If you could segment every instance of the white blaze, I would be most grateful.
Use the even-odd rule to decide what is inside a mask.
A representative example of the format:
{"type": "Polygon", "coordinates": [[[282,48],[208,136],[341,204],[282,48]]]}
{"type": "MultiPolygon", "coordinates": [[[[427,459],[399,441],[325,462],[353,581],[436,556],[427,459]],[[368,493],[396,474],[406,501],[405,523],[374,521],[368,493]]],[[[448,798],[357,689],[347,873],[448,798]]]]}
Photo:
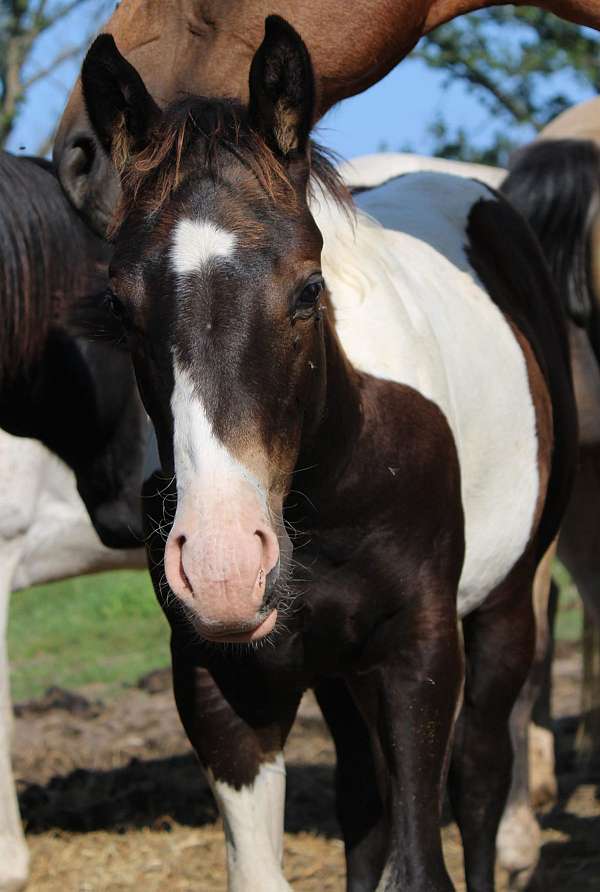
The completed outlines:
{"type": "Polygon", "coordinates": [[[242,482],[249,484],[256,492],[266,516],[266,489],[250,470],[237,460],[215,434],[201,397],[197,394],[190,373],[174,359],[174,385],[171,402],[174,425],[174,459],[179,503],[189,500],[216,501],[227,496],[242,482]]]}
{"type": "Polygon", "coordinates": [[[214,258],[231,258],[234,254],[237,240],[236,235],[207,220],[182,219],[178,222],[174,232],[171,249],[171,259],[174,271],[181,275],[200,271],[205,266],[214,258]]]}

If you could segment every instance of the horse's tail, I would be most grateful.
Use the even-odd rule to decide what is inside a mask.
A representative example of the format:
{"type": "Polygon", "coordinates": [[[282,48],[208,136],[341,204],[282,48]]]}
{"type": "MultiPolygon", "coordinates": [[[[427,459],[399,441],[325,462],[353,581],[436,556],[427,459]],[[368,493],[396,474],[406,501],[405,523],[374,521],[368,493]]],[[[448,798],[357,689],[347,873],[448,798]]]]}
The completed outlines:
{"type": "Polygon", "coordinates": [[[527,220],[538,237],[556,283],[566,315],[576,324],[586,330],[596,358],[600,365],[600,293],[596,294],[594,283],[593,254],[593,230],[600,211],[600,149],[591,141],[567,139],[535,142],[516,154],[511,164],[509,174],[501,187],[502,192],[527,220]]]}

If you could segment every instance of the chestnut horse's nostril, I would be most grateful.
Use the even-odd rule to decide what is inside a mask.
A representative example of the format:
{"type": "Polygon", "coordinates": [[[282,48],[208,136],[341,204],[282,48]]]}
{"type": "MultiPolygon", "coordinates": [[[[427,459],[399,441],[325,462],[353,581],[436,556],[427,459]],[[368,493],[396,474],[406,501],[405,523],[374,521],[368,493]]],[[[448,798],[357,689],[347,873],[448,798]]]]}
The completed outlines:
{"type": "Polygon", "coordinates": [[[120,192],[119,180],[108,156],[97,143],[90,132],[80,131],[71,136],[69,140],[55,152],[58,176],[64,191],[71,202],[82,215],[96,233],[104,237],[120,192]]]}
{"type": "Polygon", "coordinates": [[[69,157],[71,169],[74,174],[80,176],[90,175],[96,158],[97,148],[92,138],[85,136],[81,136],[74,140],[69,151],[69,157]]]}

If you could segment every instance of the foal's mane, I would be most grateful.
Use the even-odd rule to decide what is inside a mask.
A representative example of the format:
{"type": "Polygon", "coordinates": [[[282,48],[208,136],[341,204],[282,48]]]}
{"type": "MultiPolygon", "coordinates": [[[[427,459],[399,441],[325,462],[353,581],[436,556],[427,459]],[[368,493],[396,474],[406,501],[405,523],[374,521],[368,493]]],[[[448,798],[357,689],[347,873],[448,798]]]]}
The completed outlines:
{"type": "MultiPolygon", "coordinates": [[[[219,179],[223,157],[234,158],[250,171],[273,203],[291,211],[297,207],[297,196],[287,168],[275,155],[261,136],[250,127],[245,107],[235,100],[194,97],[175,103],[167,108],[152,133],[149,145],[130,155],[121,132],[113,143],[112,158],[122,180],[122,195],[111,224],[109,235],[115,235],[135,203],[148,218],[158,212],[183,181],[191,158],[196,168],[200,162],[212,177],[219,179]]],[[[352,206],[351,194],[334,166],[331,153],[311,141],[308,156],[310,172],[309,189],[316,184],[342,206],[352,206]]]]}
{"type": "Polygon", "coordinates": [[[59,322],[68,305],[85,294],[103,287],[107,260],[107,246],[89,232],[70,206],[48,162],[38,158],[16,157],[0,151],[0,381],[8,380],[40,356],[52,325],[59,322]]]}

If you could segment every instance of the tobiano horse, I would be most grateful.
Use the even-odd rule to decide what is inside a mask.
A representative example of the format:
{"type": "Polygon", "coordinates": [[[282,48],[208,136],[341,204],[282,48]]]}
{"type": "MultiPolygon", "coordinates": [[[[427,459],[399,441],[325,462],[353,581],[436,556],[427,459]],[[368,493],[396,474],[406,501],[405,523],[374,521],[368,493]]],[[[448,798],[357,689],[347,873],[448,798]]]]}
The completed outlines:
{"type": "Polygon", "coordinates": [[[281,868],[285,774],[282,750],[304,689],[314,687],[337,749],[337,800],[351,890],[451,890],[439,840],[441,801],[446,781],[463,840],[468,888],[480,892],[494,889],[495,837],[511,780],[510,712],[530,669],[535,639],[531,592],[537,566],[556,536],[575,464],[576,434],[567,345],[559,301],[540,248],[520,216],[497,194],[481,183],[433,173],[400,178],[384,189],[365,190],[352,206],[332,168],[308,138],[315,115],[315,82],[309,53],[294,28],[278,17],[267,18],[264,38],[251,63],[248,107],[233,100],[187,98],[161,112],[135,69],[120,55],[111,36],[98,37],[81,69],[86,106],[97,140],[121,175],[122,197],[113,225],[110,316],[98,306],[97,320],[128,344],[145,404],[156,428],[161,460],[177,504],[149,498],[149,554],[156,593],[171,625],[175,698],[182,721],[211,783],[225,822],[230,890],[289,890],[281,868]]]}
{"type": "Polygon", "coordinates": [[[9,594],[14,588],[102,568],[134,563],[139,566],[142,534],[140,500],[148,425],[128,358],[105,343],[92,343],[73,332],[70,319],[77,304],[89,291],[106,288],[108,246],[89,232],[70,206],[48,164],[40,159],[15,158],[2,152],[0,162],[0,427],[20,437],[36,438],[72,468],[72,475],[38,443],[0,433],[0,476],[3,484],[0,510],[0,884],[3,892],[23,887],[27,877],[28,856],[19,820],[15,788],[10,766],[11,712],[6,634],[9,594]],[[139,550],[117,553],[104,546],[139,550]],[[81,500],[95,525],[93,531],[81,500]]]}
{"type": "MultiPolygon", "coordinates": [[[[441,159],[391,153],[354,159],[341,168],[345,179],[354,194],[415,170],[436,170],[477,178],[501,190],[525,217],[539,240],[560,295],[568,327],[572,374],[578,414],[579,456],[574,486],[558,539],[558,554],[574,580],[587,608],[588,621],[600,626],[600,545],[596,520],[600,501],[600,336],[599,314],[600,282],[600,100],[592,100],[562,114],[540,133],[538,140],[516,153],[508,170],[441,159]]],[[[548,610],[552,564],[550,553],[539,569],[533,594],[537,625],[536,658],[531,677],[513,713],[512,731],[516,760],[513,783],[499,838],[500,863],[510,872],[514,885],[522,887],[534,869],[539,856],[540,837],[531,804],[543,804],[557,795],[550,707],[550,672],[553,650],[552,629],[556,595],[551,599],[549,621],[548,610]],[[527,728],[533,712],[534,723],[530,728],[528,747],[527,728]]],[[[580,731],[583,769],[594,774],[600,761],[598,678],[590,670],[582,705],[586,711],[580,731]]],[[[597,645],[590,644],[587,662],[592,668],[597,662],[597,645]]]]}
{"type": "MultiPolygon", "coordinates": [[[[317,83],[312,124],[340,100],[359,93],[381,79],[410,52],[420,38],[441,24],[470,11],[496,4],[483,0],[364,0],[350,8],[341,0],[323,0],[317,5],[297,0],[160,0],[122,0],[102,30],[112,33],[126,58],[136,67],[161,107],[186,95],[225,96],[248,101],[248,73],[253,54],[261,41],[265,16],[271,13],[283,15],[303,35],[315,68],[317,83]]],[[[119,184],[103,152],[99,148],[85,114],[79,82],[70,98],[57,133],[54,156],[63,188],[80,212],[99,231],[104,233],[117,199],[119,184]]],[[[529,3],[581,24],[600,29],[600,7],[592,0],[535,0],[529,3]]]]}

